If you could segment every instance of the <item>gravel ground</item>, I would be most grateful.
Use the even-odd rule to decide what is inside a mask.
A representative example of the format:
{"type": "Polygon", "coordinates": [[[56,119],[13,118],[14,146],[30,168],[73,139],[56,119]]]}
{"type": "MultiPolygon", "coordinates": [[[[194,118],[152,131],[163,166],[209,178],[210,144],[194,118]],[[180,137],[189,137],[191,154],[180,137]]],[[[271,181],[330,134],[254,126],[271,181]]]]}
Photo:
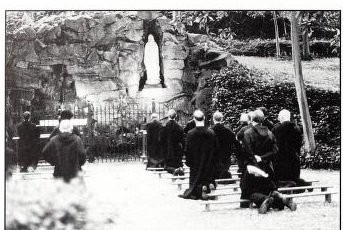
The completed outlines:
{"type": "MultiPolygon", "coordinates": [[[[297,198],[298,210],[293,212],[287,209],[283,211],[272,211],[264,215],[259,215],[256,209],[239,209],[236,204],[222,206],[216,205],[211,212],[205,212],[203,206],[197,200],[186,200],[176,197],[180,193],[170,179],[160,179],[151,172],[145,171],[144,165],[139,162],[119,163],[104,163],[88,164],[84,166],[88,175],[85,179],[86,188],[93,197],[88,215],[94,219],[99,219],[99,223],[106,219],[106,226],[102,225],[97,229],[147,229],[151,230],[186,229],[290,229],[339,229],[340,207],[340,195],[333,195],[331,204],[324,203],[324,196],[317,197],[297,198]]],[[[328,184],[333,185],[335,191],[339,191],[340,185],[340,172],[323,170],[302,170],[302,179],[318,179],[321,184],[328,184]]]]}

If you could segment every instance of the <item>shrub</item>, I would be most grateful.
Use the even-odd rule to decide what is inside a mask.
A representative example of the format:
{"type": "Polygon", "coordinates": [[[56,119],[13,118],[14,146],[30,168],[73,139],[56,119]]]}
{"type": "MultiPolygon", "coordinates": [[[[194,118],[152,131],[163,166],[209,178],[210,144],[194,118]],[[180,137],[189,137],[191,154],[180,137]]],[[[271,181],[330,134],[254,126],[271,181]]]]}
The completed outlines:
{"type": "MultiPolygon", "coordinates": [[[[223,68],[220,72],[213,75],[211,79],[207,81],[207,87],[212,88],[212,101],[210,115],[214,111],[219,110],[223,112],[225,120],[230,123],[233,129],[237,128],[240,114],[264,105],[268,110],[270,115],[269,117],[275,124],[277,121],[277,115],[281,109],[287,109],[293,114],[293,118],[301,125],[295,87],[292,83],[272,83],[268,82],[261,76],[262,72],[251,71],[235,61],[231,63],[228,67],[223,68]]],[[[324,162],[332,162],[340,161],[339,157],[340,143],[340,93],[328,91],[307,87],[306,90],[313,128],[315,137],[318,147],[312,158],[308,159],[302,158],[303,165],[310,167],[324,167],[324,162]]]]}

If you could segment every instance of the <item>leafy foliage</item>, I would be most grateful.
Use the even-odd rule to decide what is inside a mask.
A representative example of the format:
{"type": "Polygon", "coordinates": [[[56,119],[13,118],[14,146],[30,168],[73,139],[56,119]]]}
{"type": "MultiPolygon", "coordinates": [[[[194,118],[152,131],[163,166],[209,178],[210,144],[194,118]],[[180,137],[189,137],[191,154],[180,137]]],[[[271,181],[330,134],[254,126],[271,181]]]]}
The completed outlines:
{"type": "Polygon", "coordinates": [[[6,183],[6,229],[11,230],[61,230],[82,229],[86,230],[101,229],[113,229],[114,217],[116,217],[116,213],[108,214],[102,213],[100,216],[96,211],[105,207],[105,202],[85,190],[85,186],[80,178],[75,178],[69,185],[59,180],[23,180],[19,181],[9,179],[6,183]]]}
{"type": "MultiPolygon", "coordinates": [[[[224,68],[217,74],[212,75],[211,79],[207,81],[207,86],[213,89],[211,109],[212,112],[218,110],[223,112],[226,122],[231,123],[233,128],[237,128],[239,119],[241,113],[253,110],[258,107],[264,106],[269,110],[270,118],[274,123],[278,123],[276,117],[280,110],[287,109],[293,114],[293,118],[297,123],[301,125],[295,86],[290,83],[271,83],[263,80],[262,72],[251,71],[234,60],[229,66],[224,68]]],[[[340,93],[315,89],[308,86],[306,89],[311,117],[314,130],[315,139],[319,146],[315,154],[312,158],[304,158],[303,165],[312,166],[319,159],[324,159],[319,161],[324,163],[333,159],[335,162],[337,159],[332,157],[338,154],[340,150],[340,93]]]]}
{"type": "Polygon", "coordinates": [[[6,229],[12,230],[19,229],[83,229],[86,223],[84,219],[80,218],[86,209],[84,201],[86,201],[81,198],[85,198],[82,188],[74,184],[70,185],[64,184],[62,182],[47,186],[41,186],[41,184],[33,183],[33,181],[22,183],[17,183],[14,181],[9,181],[6,185],[6,206],[6,229]]]}

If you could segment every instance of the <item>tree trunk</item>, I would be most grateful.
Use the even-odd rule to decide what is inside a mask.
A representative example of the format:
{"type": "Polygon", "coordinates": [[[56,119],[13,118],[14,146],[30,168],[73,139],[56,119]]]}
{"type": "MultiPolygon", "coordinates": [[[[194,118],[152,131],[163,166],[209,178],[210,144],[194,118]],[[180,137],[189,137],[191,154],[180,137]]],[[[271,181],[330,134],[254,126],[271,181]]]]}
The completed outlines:
{"type": "Polygon", "coordinates": [[[180,11],[172,11],[172,21],[174,22],[178,22],[180,19],[180,11]]]}
{"type": "Polygon", "coordinates": [[[297,96],[302,122],[304,136],[305,142],[305,150],[312,153],[315,149],[315,143],[310,114],[304,85],[302,72],[301,59],[298,36],[298,19],[296,16],[296,12],[292,10],[291,17],[291,29],[292,51],[292,56],[294,64],[295,82],[297,96]]]}
{"type": "Polygon", "coordinates": [[[303,38],[302,41],[303,39],[303,44],[302,48],[303,56],[304,60],[306,60],[310,59],[310,55],[309,42],[308,30],[309,29],[305,28],[303,34],[302,33],[303,38]]]}
{"type": "Polygon", "coordinates": [[[280,57],[280,50],[279,35],[277,20],[276,11],[273,11],[273,16],[274,26],[275,32],[276,48],[276,56],[278,60],[280,57]]]}
{"type": "Polygon", "coordinates": [[[283,18],[284,32],[284,37],[287,38],[288,36],[286,25],[286,20],[287,19],[283,18]]]}

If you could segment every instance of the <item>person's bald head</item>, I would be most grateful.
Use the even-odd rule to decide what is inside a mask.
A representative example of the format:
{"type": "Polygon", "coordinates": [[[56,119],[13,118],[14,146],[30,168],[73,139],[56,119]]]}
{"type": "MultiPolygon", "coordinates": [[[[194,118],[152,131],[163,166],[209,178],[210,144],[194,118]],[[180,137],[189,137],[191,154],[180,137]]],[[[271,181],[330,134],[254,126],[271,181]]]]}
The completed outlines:
{"type": "Polygon", "coordinates": [[[252,113],[252,121],[260,124],[261,123],[264,121],[264,115],[262,111],[263,110],[258,109],[256,110],[252,113]]]}
{"type": "Polygon", "coordinates": [[[177,114],[175,110],[174,109],[170,109],[168,112],[168,118],[172,120],[175,120],[177,116],[177,114]]]}
{"type": "Polygon", "coordinates": [[[61,120],[59,127],[60,132],[63,133],[67,132],[68,133],[72,133],[73,127],[72,121],[68,119],[64,119],[66,120],[61,120]]]}
{"type": "Polygon", "coordinates": [[[285,109],[284,109],[280,111],[278,116],[278,120],[282,123],[286,121],[290,121],[290,117],[291,117],[290,111],[289,111],[285,109]]]}
{"type": "Polygon", "coordinates": [[[23,114],[23,116],[24,120],[28,121],[31,117],[31,113],[29,111],[25,111],[23,114]]]}
{"type": "Polygon", "coordinates": [[[193,114],[193,118],[195,122],[196,126],[204,126],[205,115],[204,114],[201,110],[195,110],[193,114]]]}
{"type": "Polygon", "coordinates": [[[223,120],[223,114],[221,112],[217,111],[213,114],[213,120],[215,124],[217,123],[221,123],[223,120]]]}
{"type": "Polygon", "coordinates": [[[240,123],[243,124],[248,124],[250,121],[250,116],[246,113],[242,113],[240,117],[240,123]]]}

